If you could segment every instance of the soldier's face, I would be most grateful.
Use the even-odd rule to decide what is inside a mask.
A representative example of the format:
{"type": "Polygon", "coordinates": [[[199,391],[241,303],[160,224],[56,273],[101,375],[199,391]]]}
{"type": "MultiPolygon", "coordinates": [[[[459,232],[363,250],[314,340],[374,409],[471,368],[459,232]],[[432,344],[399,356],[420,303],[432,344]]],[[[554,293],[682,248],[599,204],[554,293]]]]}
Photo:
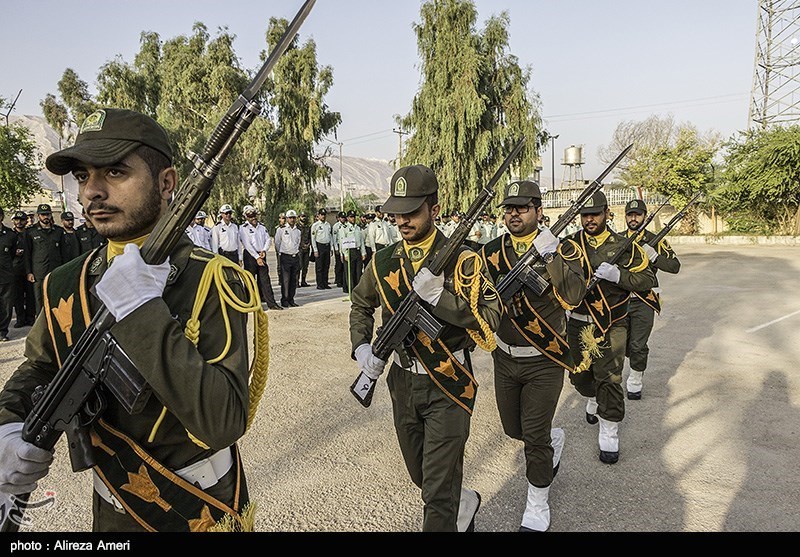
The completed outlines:
{"type": "Polygon", "coordinates": [[[644,222],[645,216],[646,215],[635,212],[631,212],[626,215],[626,222],[629,230],[634,231],[638,230],[644,222]]]}
{"type": "Polygon", "coordinates": [[[195,223],[198,225],[203,225],[205,219],[200,217],[195,219],[195,223]]]}
{"type": "Polygon", "coordinates": [[[68,230],[72,230],[74,226],[74,220],[70,219],[65,219],[67,220],[62,220],[62,224],[64,228],[68,230]]]}
{"type": "Polygon", "coordinates": [[[226,213],[222,213],[222,219],[225,224],[229,224],[232,218],[232,213],[230,212],[224,212],[226,213]]]}
{"type": "Polygon", "coordinates": [[[73,170],[73,174],[79,186],[79,198],[87,215],[91,218],[99,234],[113,241],[121,241],[132,240],[150,232],[166,207],[177,184],[177,175],[175,169],[171,167],[162,170],[155,182],[145,161],[136,154],[131,154],[118,163],[105,167],[95,167],[87,165],[73,170]]]}
{"type": "Polygon", "coordinates": [[[12,221],[14,225],[14,227],[19,229],[24,228],[24,227],[26,223],[27,219],[22,219],[14,218],[16,219],[12,219],[12,221]]]}
{"type": "Polygon", "coordinates": [[[45,214],[38,214],[38,218],[39,222],[45,225],[50,225],[52,222],[52,215],[47,213],[43,213],[45,214]]]}
{"type": "Polygon", "coordinates": [[[590,235],[594,236],[602,233],[606,228],[607,209],[599,214],[581,214],[581,224],[584,230],[590,235]]]}
{"type": "Polygon", "coordinates": [[[532,233],[537,229],[539,220],[542,215],[542,209],[530,203],[521,207],[514,205],[504,207],[504,220],[506,227],[512,235],[521,237],[526,236],[532,233]],[[520,210],[526,211],[520,214],[520,210]]]}
{"type": "Polygon", "coordinates": [[[394,219],[404,240],[413,243],[423,240],[429,235],[440,210],[440,206],[437,204],[430,208],[426,201],[421,207],[414,212],[406,214],[395,214],[394,219]]]}

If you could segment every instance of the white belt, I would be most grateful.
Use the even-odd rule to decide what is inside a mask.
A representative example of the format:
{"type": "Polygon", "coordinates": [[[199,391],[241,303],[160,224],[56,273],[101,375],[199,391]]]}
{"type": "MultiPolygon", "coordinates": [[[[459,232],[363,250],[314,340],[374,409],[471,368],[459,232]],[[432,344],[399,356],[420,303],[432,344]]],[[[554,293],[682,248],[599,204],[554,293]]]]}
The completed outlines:
{"type": "MultiPolygon", "coordinates": [[[[179,470],[174,473],[190,483],[204,490],[209,488],[218,483],[220,479],[228,473],[234,463],[230,447],[221,450],[209,457],[179,470]]],[[[93,483],[95,491],[105,500],[112,505],[120,512],[124,512],[123,506],[102,481],[97,473],[93,471],[93,483]]]]}
{"type": "Polygon", "coordinates": [[[572,319],[584,322],[590,323],[594,322],[591,316],[587,315],[572,313],[570,313],[569,318],[569,319],[573,320],[572,319]]]}
{"type": "Polygon", "coordinates": [[[495,333],[495,338],[497,347],[507,354],[515,358],[529,358],[542,356],[542,353],[536,348],[532,346],[515,346],[509,345],[504,342],[495,333]]]}
{"type": "MultiPolygon", "coordinates": [[[[393,361],[400,367],[416,375],[427,374],[427,371],[423,365],[415,358],[409,358],[411,362],[411,367],[404,367],[397,352],[393,352],[393,361]]],[[[461,363],[465,364],[465,351],[463,350],[456,351],[451,354],[461,363]]]]}

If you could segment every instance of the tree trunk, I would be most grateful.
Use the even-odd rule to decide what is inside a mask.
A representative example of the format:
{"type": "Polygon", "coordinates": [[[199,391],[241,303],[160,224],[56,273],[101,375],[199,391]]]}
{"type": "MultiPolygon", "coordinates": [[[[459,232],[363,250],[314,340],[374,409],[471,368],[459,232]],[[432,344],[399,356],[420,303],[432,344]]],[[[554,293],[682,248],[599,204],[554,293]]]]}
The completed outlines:
{"type": "Polygon", "coordinates": [[[795,226],[794,235],[796,236],[800,236],[800,204],[798,204],[798,208],[796,213],[795,216],[795,226]]]}

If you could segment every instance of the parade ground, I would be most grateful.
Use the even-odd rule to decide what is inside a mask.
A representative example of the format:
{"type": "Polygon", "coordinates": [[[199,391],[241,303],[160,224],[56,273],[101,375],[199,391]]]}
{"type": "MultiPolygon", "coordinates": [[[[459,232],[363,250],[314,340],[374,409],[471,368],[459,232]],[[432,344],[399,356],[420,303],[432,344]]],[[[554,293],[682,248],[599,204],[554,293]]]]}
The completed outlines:
{"type": "MultiPolygon", "coordinates": [[[[641,401],[626,401],[626,416],[620,427],[620,460],[611,466],[598,460],[597,427],[584,421],[584,401],[566,379],[553,426],[563,428],[567,437],[560,468],[550,491],[551,532],[800,532],[800,485],[795,478],[800,455],[800,297],[796,292],[800,273],[800,247],[690,244],[675,244],[683,268],[678,276],[659,273],[663,304],[650,339],[650,358],[641,401]]],[[[392,423],[391,400],[382,377],[370,408],[363,408],[348,390],[358,372],[350,353],[347,297],[340,289],[315,290],[313,262],[308,274],[312,287],[298,289],[298,308],[268,312],[270,339],[269,378],[255,421],[240,444],[252,500],[257,504],[256,530],[263,532],[419,532],[422,524],[422,502],[403,465],[392,423]]],[[[527,491],[522,445],[503,434],[495,404],[491,356],[477,348],[472,357],[479,387],[464,464],[464,485],[480,492],[483,501],[475,522],[477,532],[515,532],[519,526],[527,491]]],[[[30,500],[54,493],[53,505],[30,510],[28,531],[91,531],[91,472],[72,473],[63,437],[50,472],[30,500]]],[[[11,341],[0,345],[0,378],[4,382],[23,359],[25,329],[10,329],[11,341]]]]}

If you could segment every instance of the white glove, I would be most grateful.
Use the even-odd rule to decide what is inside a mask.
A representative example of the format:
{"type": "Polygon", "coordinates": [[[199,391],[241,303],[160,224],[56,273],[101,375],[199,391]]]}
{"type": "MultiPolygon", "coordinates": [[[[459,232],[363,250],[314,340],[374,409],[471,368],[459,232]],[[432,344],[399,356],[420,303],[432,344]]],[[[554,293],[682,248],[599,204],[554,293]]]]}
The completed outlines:
{"type": "Polygon", "coordinates": [[[30,493],[37,487],[37,481],[45,477],[53,460],[53,454],[49,451],[40,448],[23,440],[21,435],[24,424],[20,421],[0,426],[0,492],[16,495],[30,493]]]}
{"type": "Polygon", "coordinates": [[[620,279],[620,270],[616,265],[612,265],[604,261],[597,269],[594,274],[597,278],[606,280],[613,283],[618,283],[620,279]]]}
{"type": "Polygon", "coordinates": [[[559,244],[559,240],[552,233],[549,228],[543,228],[538,233],[533,242],[534,247],[539,254],[543,256],[547,254],[551,254],[556,252],[559,244]]]}
{"type": "Polygon", "coordinates": [[[415,276],[412,284],[413,288],[422,299],[434,306],[436,306],[444,290],[444,275],[434,275],[427,267],[423,267],[415,276]]]}
{"type": "Polygon", "coordinates": [[[118,322],[151,299],[158,298],[162,296],[170,270],[169,259],[160,265],[147,265],[142,258],[138,247],[134,244],[126,244],[123,254],[114,258],[110,266],[95,287],[96,293],[118,322]]]}
{"type": "Polygon", "coordinates": [[[371,344],[362,344],[356,348],[354,352],[359,368],[359,370],[372,379],[376,381],[384,371],[386,364],[386,362],[373,355],[371,344]]]}
{"type": "Polygon", "coordinates": [[[642,247],[648,258],[650,262],[655,262],[659,255],[656,249],[648,244],[644,244],[642,247]]]}

